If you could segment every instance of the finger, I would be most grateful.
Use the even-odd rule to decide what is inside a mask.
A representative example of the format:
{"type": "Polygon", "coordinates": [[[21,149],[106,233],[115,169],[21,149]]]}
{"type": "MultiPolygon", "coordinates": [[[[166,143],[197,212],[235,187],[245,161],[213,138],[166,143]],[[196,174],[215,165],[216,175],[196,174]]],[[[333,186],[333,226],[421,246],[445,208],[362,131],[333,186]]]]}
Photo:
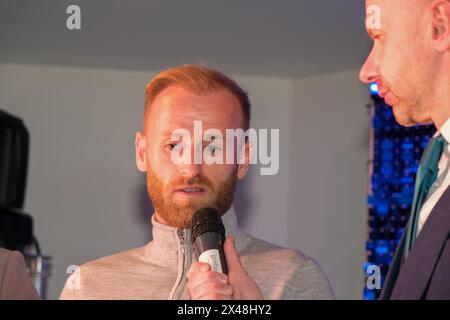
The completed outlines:
{"type": "Polygon", "coordinates": [[[231,236],[226,239],[226,240],[224,244],[224,250],[228,268],[228,271],[231,272],[243,269],[239,255],[235,247],[234,242],[234,238],[235,237],[231,236]]]}
{"type": "Polygon", "coordinates": [[[194,300],[203,299],[217,300],[226,299],[230,299],[233,294],[233,289],[230,285],[218,283],[203,283],[193,289],[189,288],[190,293],[191,295],[191,299],[196,299],[194,300]]]}
{"type": "Polygon", "coordinates": [[[207,263],[201,262],[195,261],[197,262],[193,262],[186,275],[188,279],[198,273],[206,272],[211,270],[211,266],[207,263]]]}
{"type": "Polygon", "coordinates": [[[222,285],[226,285],[229,283],[228,278],[226,275],[212,271],[208,271],[206,272],[202,272],[192,273],[188,279],[188,284],[191,289],[194,289],[204,283],[210,283],[214,284],[214,283],[222,285]]]}
{"type": "Polygon", "coordinates": [[[192,300],[233,300],[233,296],[231,295],[225,295],[217,293],[208,293],[210,294],[203,295],[199,297],[193,298],[195,297],[191,297],[192,300]]]}

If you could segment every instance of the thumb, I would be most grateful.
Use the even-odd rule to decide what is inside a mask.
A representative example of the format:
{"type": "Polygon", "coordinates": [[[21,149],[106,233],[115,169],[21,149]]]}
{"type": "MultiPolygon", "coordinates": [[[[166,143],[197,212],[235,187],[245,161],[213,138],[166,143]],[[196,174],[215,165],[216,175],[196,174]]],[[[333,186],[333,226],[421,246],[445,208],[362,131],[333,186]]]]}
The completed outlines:
{"type": "Polygon", "coordinates": [[[236,249],[234,242],[234,238],[233,236],[229,236],[226,240],[224,244],[224,251],[227,263],[229,273],[235,271],[243,269],[240,258],[236,249]]]}

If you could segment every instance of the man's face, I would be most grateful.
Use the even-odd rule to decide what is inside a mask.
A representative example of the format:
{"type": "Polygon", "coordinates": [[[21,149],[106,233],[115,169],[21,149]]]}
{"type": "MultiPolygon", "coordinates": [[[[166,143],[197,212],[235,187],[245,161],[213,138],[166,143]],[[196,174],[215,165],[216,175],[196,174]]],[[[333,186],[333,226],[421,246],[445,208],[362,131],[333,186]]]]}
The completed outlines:
{"type": "MultiPolygon", "coordinates": [[[[222,90],[203,95],[198,95],[180,86],[170,86],[160,93],[154,100],[144,121],[145,133],[138,133],[136,141],[137,157],[145,157],[145,168],[139,168],[147,173],[147,188],[154,207],[157,221],[179,228],[190,228],[192,214],[198,209],[205,207],[215,207],[222,215],[230,208],[233,198],[237,179],[243,178],[246,173],[235,164],[202,164],[188,163],[176,164],[171,157],[172,150],[180,146],[180,140],[184,145],[183,152],[190,152],[194,160],[195,144],[199,144],[202,151],[206,148],[211,148],[211,141],[194,141],[194,121],[202,121],[203,132],[210,128],[216,128],[222,132],[222,136],[226,137],[225,130],[242,128],[243,116],[238,100],[227,91],[222,90]],[[172,140],[172,135],[175,129],[187,129],[190,133],[190,137],[184,136],[179,140],[172,140]]],[[[225,153],[225,147],[221,150],[216,149],[215,153],[225,153]]]]}
{"type": "Polygon", "coordinates": [[[408,126],[431,123],[431,113],[434,82],[433,72],[432,53],[427,42],[426,14],[423,12],[426,2],[414,0],[414,4],[406,2],[413,0],[366,0],[366,7],[368,11],[366,18],[367,31],[374,42],[372,50],[362,68],[360,74],[360,80],[366,83],[378,82],[380,96],[384,97],[387,104],[391,105],[396,119],[401,125],[408,126]]]}

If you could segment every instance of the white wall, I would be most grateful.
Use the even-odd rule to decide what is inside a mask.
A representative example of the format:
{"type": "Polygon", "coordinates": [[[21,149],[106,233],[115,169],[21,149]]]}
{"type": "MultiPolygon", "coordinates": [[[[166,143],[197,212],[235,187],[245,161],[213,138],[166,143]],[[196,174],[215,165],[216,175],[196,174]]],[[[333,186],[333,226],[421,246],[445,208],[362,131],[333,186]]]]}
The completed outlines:
{"type": "MultiPolygon", "coordinates": [[[[154,72],[143,72],[22,65],[0,64],[0,108],[23,118],[31,134],[31,150],[26,202],[26,209],[35,219],[35,231],[44,253],[53,257],[54,269],[50,283],[49,298],[57,298],[66,278],[65,271],[68,265],[81,263],[116,252],[143,245],[151,239],[149,220],[152,209],[145,190],[145,178],[135,167],[133,144],[135,131],[140,127],[143,105],[143,90],[154,72]]],[[[243,228],[255,236],[280,245],[296,248],[317,259],[326,271],[339,298],[360,299],[362,291],[366,211],[365,206],[366,186],[367,136],[368,124],[364,106],[368,101],[365,87],[358,83],[356,71],[302,79],[291,79],[237,76],[236,80],[249,92],[253,107],[252,126],[256,128],[280,128],[280,170],[277,176],[260,176],[256,167],[252,168],[249,177],[238,187],[235,202],[243,228]]]]}
{"type": "Polygon", "coordinates": [[[295,80],[295,105],[293,117],[293,134],[294,140],[291,157],[292,168],[291,199],[292,212],[289,223],[289,244],[298,246],[321,264],[333,285],[337,297],[345,299],[361,299],[363,285],[363,264],[365,260],[366,220],[367,168],[369,137],[369,119],[365,107],[369,101],[368,88],[358,81],[358,70],[295,80]]]}

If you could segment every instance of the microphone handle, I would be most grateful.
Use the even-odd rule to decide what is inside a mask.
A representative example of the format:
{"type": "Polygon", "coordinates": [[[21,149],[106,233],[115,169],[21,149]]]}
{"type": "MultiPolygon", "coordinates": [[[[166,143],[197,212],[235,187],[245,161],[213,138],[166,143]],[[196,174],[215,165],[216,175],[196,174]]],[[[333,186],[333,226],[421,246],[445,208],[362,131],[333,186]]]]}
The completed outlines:
{"type": "Polygon", "coordinates": [[[214,232],[207,232],[197,237],[194,242],[194,246],[196,250],[199,257],[199,262],[204,262],[210,264],[212,271],[221,273],[228,274],[228,270],[223,247],[225,239],[224,235],[214,232]]]}

